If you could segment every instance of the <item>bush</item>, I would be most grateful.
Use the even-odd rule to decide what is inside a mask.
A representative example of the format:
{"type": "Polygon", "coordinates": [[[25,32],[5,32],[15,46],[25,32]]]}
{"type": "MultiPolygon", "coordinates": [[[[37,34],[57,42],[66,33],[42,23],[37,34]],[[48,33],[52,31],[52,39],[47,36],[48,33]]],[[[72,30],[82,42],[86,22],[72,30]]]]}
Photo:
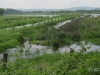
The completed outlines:
{"type": "Polygon", "coordinates": [[[23,35],[19,35],[17,39],[17,40],[20,44],[24,44],[25,40],[23,35]]]}

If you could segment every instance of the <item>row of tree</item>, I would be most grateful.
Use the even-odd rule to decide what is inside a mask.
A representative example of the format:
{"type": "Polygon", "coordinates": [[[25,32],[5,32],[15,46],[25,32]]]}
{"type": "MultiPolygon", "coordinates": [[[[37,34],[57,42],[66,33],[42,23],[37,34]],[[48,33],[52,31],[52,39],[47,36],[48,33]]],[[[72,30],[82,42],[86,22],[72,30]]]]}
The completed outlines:
{"type": "Polygon", "coordinates": [[[88,12],[89,13],[94,12],[99,13],[100,11],[100,9],[96,9],[94,10],[78,10],[75,12],[88,12]]]}
{"type": "Polygon", "coordinates": [[[19,10],[7,8],[6,10],[5,8],[4,14],[23,14],[23,12],[19,10]]]}
{"type": "Polygon", "coordinates": [[[8,9],[0,8],[0,15],[7,14],[23,14],[23,12],[15,9],[6,8],[8,9]]]}
{"type": "Polygon", "coordinates": [[[44,13],[42,12],[46,13],[44,12],[51,13],[71,13],[76,12],[89,13],[93,12],[97,13],[100,12],[100,9],[94,10],[81,10],[71,11],[65,10],[53,11],[22,11],[14,9],[6,8],[8,9],[0,8],[0,15],[7,14],[27,14],[40,13],[44,13]]]}

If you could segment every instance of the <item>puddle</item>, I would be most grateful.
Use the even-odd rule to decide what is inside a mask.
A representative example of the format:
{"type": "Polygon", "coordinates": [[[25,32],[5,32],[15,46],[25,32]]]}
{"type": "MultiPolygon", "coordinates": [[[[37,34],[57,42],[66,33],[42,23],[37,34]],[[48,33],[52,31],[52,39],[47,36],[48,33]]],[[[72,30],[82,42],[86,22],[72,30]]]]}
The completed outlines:
{"type": "Polygon", "coordinates": [[[17,28],[22,28],[24,26],[16,26],[18,27],[14,27],[17,28]]]}
{"type": "Polygon", "coordinates": [[[54,27],[58,29],[59,27],[65,25],[67,23],[71,22],[73,20],[69,20],[62,22],[55,26],[54,27]]]}

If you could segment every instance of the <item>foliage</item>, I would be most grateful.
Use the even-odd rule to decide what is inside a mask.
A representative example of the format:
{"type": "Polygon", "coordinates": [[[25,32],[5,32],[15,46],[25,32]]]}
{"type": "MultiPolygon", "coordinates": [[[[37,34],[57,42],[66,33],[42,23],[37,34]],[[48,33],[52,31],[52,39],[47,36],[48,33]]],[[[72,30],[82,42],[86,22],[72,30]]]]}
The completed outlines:
{"type": "Polygon", "coordinates": [[[6,10],[5,8],[4,14],[22,14],[24,12],[14,9],[7,8],[6,10]]]}
{"type": "Polygon", "coordinates": [[[25,40],[23,36],[24,35],[19,35],[17,39],[17,40],[20,44],[24,44],[25,40]]]}
{"type": "Polygon", "coordinates": [[[0,15],[3,15],[4,13],[5,8],[4,10],[4,8],[0,8],[0,15]]]}

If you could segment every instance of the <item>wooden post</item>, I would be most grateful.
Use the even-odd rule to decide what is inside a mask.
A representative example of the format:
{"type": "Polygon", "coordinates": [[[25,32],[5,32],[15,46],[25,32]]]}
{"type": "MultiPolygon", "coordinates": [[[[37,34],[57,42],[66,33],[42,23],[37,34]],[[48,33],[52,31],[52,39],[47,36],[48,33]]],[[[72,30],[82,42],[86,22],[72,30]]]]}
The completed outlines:
{"type": "Polygon", "coordinates": [[[70,48],[70,55],[71,57],[74,52],[74,49],[72,48],[70,48]]]}
{"type": "Polygon", "coordinates": [[[5,70],[6,67],[7,60],[8,56],[8,53],[4,53],[3,56],[3,65],[2,65],[5,70]]]}

